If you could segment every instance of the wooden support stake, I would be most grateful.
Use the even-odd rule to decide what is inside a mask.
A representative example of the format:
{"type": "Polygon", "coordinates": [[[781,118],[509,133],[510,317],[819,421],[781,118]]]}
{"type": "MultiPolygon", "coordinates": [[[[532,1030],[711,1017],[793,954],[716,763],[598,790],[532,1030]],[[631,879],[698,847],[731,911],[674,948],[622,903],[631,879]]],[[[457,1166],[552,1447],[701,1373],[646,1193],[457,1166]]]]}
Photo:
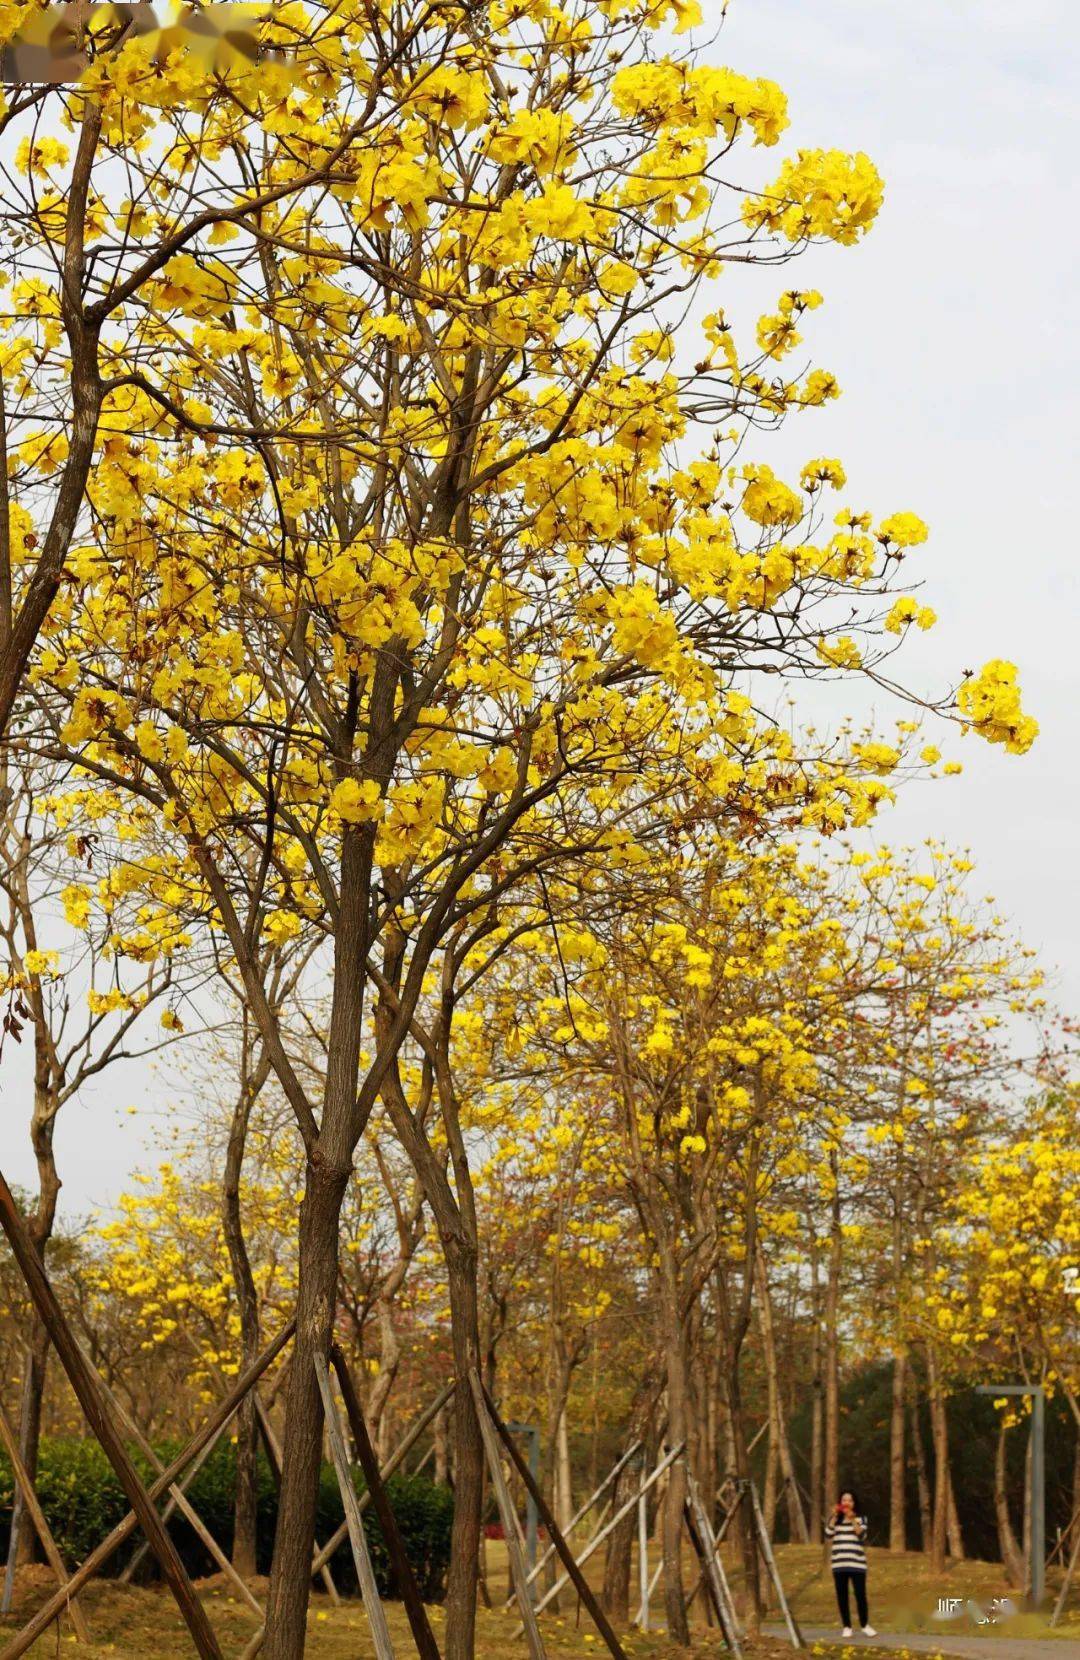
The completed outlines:
{"type": "Polygon", "coordinates": [[[664,1563],[662,1555],[649,1581],[646,1590],[646,1595],[632,1624],[647,1629],[641,1625],[643,1612],[647,1620],[648,1612],[648,1601],[655,1591],[663,1572],[664,1563]]]}
{"type": "Polygon", "coordinates": [[[331,1387],[325,1357],[318,1353],[313,1357],[328,1433],[331,1456],[335,1467],[361,1593],[371,1629],[377,1660],[394,1660],[394,1653],[381,1600],[378,1593],[341,1426],[331,1387]]]}
{"type": "MultiPolygon", "coordinates": [[[[176,1484],[183,1494],[187,1492],[228,1426],[228,1421],[221,1424],[211,1439],[192,1462],[176,1484]]],[[[147,1542],[143,1540],[118,1577],[118,1584],[130,1584],[150,1548],[147,1542]]],[[[170,1496],[161,1514],[163,1523],[169,1522],[177,1507],[176,1499],[170,1496]]]]}
{"type": "Polygon", "coordinates": [[[367,1486],[395,1577],[403,1599],[420,1660],[441,1660],[439,1649],[430,1626],[426,1610],[379,1470],[378,1463],[368,1432],[361,1404],[340,1345],[331,1346],[331,1362],[337,1375],[342,1399],[367,1486]]]}
{"type": "Polygon", "coordinates": [[[687,1472],[688,1491],[687,1512],[691,1539],[698,1553],[717,1614],[725,1641],[737,1660],[742,1660],[738,1626],[733,1602],[713,1532],[692,1473],[688,1467],[687,1472]]]}
{"type": "MultiPolygon", "coordinates": [[[[71,1575],[67,1587],[50,1598],[0,1652],[0,1660],[18,1660],[64,1609],[72,1596],[99,1571],[138,1526],[139,1518],[132,1509],[71,1575]]],[[[291,1320],[236,1383],[208,1421],[162,1475],[157,1478],[148,1491],[149,1500],[156,1501],[214,1439],[232,1417],[243,1398],[291,1339],[296,1321],[291,1320]]]]}
{"type": "MultiPolygon", "coordinates": [[[[49,1564],[62,1590],[67,1590],[69,1583],[67,1571],[40,1504],[32,1481],[22,1459],[16,1434],[5,1409],[0,1401],[0,1435],[9,1458],[14,1478],[31,1521],[37,1533],[49,1564]]],[[[89,1645],[91,1638],[82,1610],[73,1597],[68,1604],[68,1611],[79,1642],[89,1645]]]]}
{"type": "Polygon", "coordinates": [[[483,1386],[476,1370],[472,1368],[469,1373],[469,1381],[493,1487],[501,1516],[522,1622],[532,1660],[548,1660],[527,1584],[527,1570],[517,1531],[517,1520],[501,1463],[498,1440],[488,1408],[483,1386]]]}
{"type": "MultiPolygon", "coordinates": [[[[628,1462],[641,1447],[641,1441],[634,1441],[612,1468],[602,1482],[573,1516],[564,1531],[563,1537],[568,1540],[572,1532],[599,1500],[609,1487],[613,1484],[628,1462]]],[[[543,1571],[555,1552],[555,1546],[550,1542],[529,1573],[529,1583],[533,1583],[543,1571]]],[[[508,1607],[514,1599],[511,1595],[503,1606],[508,1607]]]]}
{"type": "Polygon", "coordinates": [[[1077,1536],[1058,1596],[1048,1624],[1052,1627],[1056,1626],[1064,1609],[1065,1605],[1080,1556],[1080,1528],[1078,1528],[1077,1536]]]}
{"type": "MultiPolygon", "coordinates": [[[[419,1437],[454,1393],[456,1384],[451,1380],[414,1423],[380,1469],[381,1480],[386,1481],[403,1462],[419,1437]]],[[[347,1536],[348,1523],[344,1521],[330,1539],[315,1555],[312,1570],[314,1574],[325,1565],[347,1536]]],[[[256,1633],[240,1656],[240,1660],[252,1660],[258,1654],[265,1639],[265,1626],[256,1633]]],[[[363,1516],[371,1501],[370,1492],[365,1492],[359,1500],[359,1511],[363,1516]]],[[[5,1660],[5,1656],[0,1655],[0,1660],[5,1660]]]]}
{"type": "Polygon", "coordinates": [[[603,1610],[581,1571],[532,1473],[519,1451],[510,1432],[503,1422],[490,1396],[481,1384],[488,1413],[519,1475],[531,1497],[557,1551],[577,1591],[615,1660],[628,1660],[603,1610]]]}
{"type": "Polygon", "coordinates": [[[0,1220],[34,1304],[74,1390],[89,1425],[109,1459],[135,1513],[149,1540],[202,1660],[222,1660],[221,1651],[202,1604],[196,1594],[177,1551],[113,1423],[98,1386],[96,1375],[89,1369],[36,1252],[7,1182],[0,1174],[0,1220]]]}
{"type": "MultiPolygon", "coordinates": [[[[263,1440],[272,1477],[279,1493],[281,1485],[282,1455],[268,1413],[257,1391],[254,1397],[256,1419],[263,1440]]],[[[317,1571],[334,1607],[340,1607],[341,1601],[328,1562],[324,1561],[317,1571]]],[[[317,1552],[317,1545],[313,1555],[313,1575],[315,1572],[314,1557],[317,1552]]]]}
{"type": "Polygon", "coordinates": [[[648,1555],[648,1496],[642,1493],[638,1500],[638,1572],[640,1595],[640,1604],[637,1622],[641,1630],[649,1630],[650,1579],[648,1555]]]}
{"type": "Polygon", "coordinates": [[[421,1474],[428,1464],[433,1459],[436,1449],[434,1443],[422,1457],[412,1474],[417,1475],[421,1474]]]}
{"type": "Polygon", "coordinates": [[[762,1554],[774,1587],[792,1646],[797,1649],[805,1647],[801,1632],[790,1608],[779,1573],[755,1486],[750,1478],[749,1489],[754,1521],[762,1554]]]}
{"type": "MultiPolygon", "coordinates": [[[[437,1414],[453,1395],[456,1385],[453,1381],[447,1385],[410,1429],[380,1469],[381,1478],[385,1481],[401,1464],[416,1441],[437,1414]]],[[[344,1540],[348,1531],[344,1521],[318,1553],[313,1564],[313,1572],[329,1559],[344,1540]]],[[[370,1495],[366,1492],[360,1500],[361,1514],[366,1510],[370,1502],[370,1495]]]]}
{"type": "MultiPolygon", "coordinates": [[[[609,1519],[605,1526],[594,1534],[576,1559],[578,1567],[582,1567],[623,1518],[636,1506],[642,1493],[647,1493],[659,1478],[682,1453],[685,1443],[681,1443],[668,1453],[641,1485],[637,1493],[633,1494],[609,1519]]],[[[564,1573],[544,1595],[536,1606],[536,1613],[541,1612],[568,1583],[570,1576],[564,1573]]]]}
{"type": "MultiPolygon", "coordinates": [[[[169,1487],[169,1501],[178,1508],[206,1549],[217,1566],[258,1619],[263,1619],[262,1607],[193,1507],[181,1485],[174,1483],[169,1487]]],[[[104,1380],[98,1377],[98,1381],[105,1399],[121,1423],[158,1475],[164,1471],[164,1464],[147,1438],[104,1380]]]]}

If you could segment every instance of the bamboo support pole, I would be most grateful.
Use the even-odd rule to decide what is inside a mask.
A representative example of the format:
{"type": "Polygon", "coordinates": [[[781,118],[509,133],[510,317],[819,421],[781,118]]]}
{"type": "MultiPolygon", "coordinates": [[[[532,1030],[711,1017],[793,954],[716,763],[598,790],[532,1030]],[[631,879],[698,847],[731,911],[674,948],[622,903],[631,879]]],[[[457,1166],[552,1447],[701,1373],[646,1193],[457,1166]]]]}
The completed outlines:
{"type": "Polygon", "coordinates": [[[664,1565],[662,1555],[651,1576],[646,1589],[646,1595],[632,1624],[636,1625],[643,1629],[647,1629],[642,1623],[642,1615],[648,1616],[648,1601],[655,1592],[663,1572],[664,1565]]]}
{"type": "Polygon", "coordinates": [[[690,1536],[697,1550],[725,1641],[737,1660],[742,1660],[738,1625],[733,1601],[718,1550],[717,1542],[691,1471],[687,1469],[688,1486],[687,1515],[690,1522],[690,1536]]]}
{"type": "MultiPolygon", "coordinates": [[[[39,1501],[32,1481],[22,1459],[16,1434],[5,1409],[0,1401],[0,1435],[9,1458],[14,1478],[31,1521],[37,1533],[49,1564],[62,1591],[68,1590],[70,1582],[65,1565],[54,1539],[39,1501]]],[[[78,1641],[84,1644],[91,1643],[91,1636],[81,1609],[73,1595],[67,1606],[78,1641]]]]}
{"type": "Polygon", "coordinates": [[[336,1472],[347,1523],[351,1547],[362,1597],[370,1626],[377,1660],[394,1660],[394,1652],[375,1578],[336,1404],[334,1399],[325,1357],[320,1353],[313,1358],[328,1434],[331,1456],[336,1472]]]}
{"type": "MultiPolygon", "coordinates": [[[[256,1418],[264,1444],[273,1480],[279,1491],[281,1483],[282,1455],[269,1415],[257,1391],[254,1398],[256,1418]]],[[[334,1607],[340,1607],[341,1601],[328,1562],[324,1561],[317,1571],[334,1607]]],[[[313,1555],[313,1575],[315,1571],[314,1557],[317,1552],[317,1545],[313,1555]]]]}
{"type": "Polygon", "coordinates": [[[637,1529],[638,1533],[638,1572],[640,1595],[640,1603],[637,1622],[641,1630],[648,1630],[649,1626],[650,1579],[648,1553],[648,1498],[646,1494],[640,1494],[638,1501],[637,1529]]]}
{"type": "Polygon", "coordinates": [[[801,1632],[790,1608],[778,1570],[755,1485],[750,1479],[749,1489],[755,1526],[763,1558],[774,1587],[792,1646],[797,1649],[805,1647],[801,1632]]]}
{"type": "MultiPolygon", "coordinates": [[[[208,1552],[218,1568],[225,1576],[241,1598],[261,1621],[263,1617],[262,1607],[194,1508],[182,1487],[177,1483],[172,1483],[168,1491],[170,1500],[184,1517],[208,1552]]],[[[164,1464],[145,1435],[105,1381],[99,1378],[99,1383],[105,1398],[116,1416],[158,1475],[164,1471],[164,1464]]]]}
{"type": "Polygon", "coordinates": [[[580,1570],[575,1559],[548,1506],[540,1488],[486,1390],[481,1383],[488,1414],[521,1479],[532,1498],[563,1564],[603,1639],[615,1660],[627,1660],[625,1653],[601,1606],[580,1570]]]}
{"type": "MultiPolygon", "coordinates": [[[[380,1476],[384,1481],[396,1471],[420,1436],[454,1393],[455,1383],[451,1381],[440,1393],[410,1429],[380,1469],[380,1476]]],[[[313,1562],[313,1571],[317,1570],[330,1558],[346,1537],[346,1525],[344,1521],[318,1553],[313,1562]]],[[[361,1513],[366,1510],[370,1502],[370,1495],[366,1492],[360,1499],[361,1513]]]]}
{"type": "MultiPolygon", "coordinates": [[[[582,1567],[604,1540],[608,1537],[615,1527],[638,1503],[642,1492],[648,1491],[682,1453],[684,1444],[680,1443],[677,1448],[670,1450],[633,1495],[611,1516],[606,1525],[592,1536],[576,1559],[578,1567],[582,1567]]],[[[541,1612],[568,1583],[570,1576],[564,1573],[544,1595],[536,1607],[536,1613],[541,1612]]]]}
{"type": "MultiPolygon", "coordinates": [[[[154,1503],[219,1433],[233,1415],[242,1400],[292,1337],[295,1322],[291,1319],[236,1384],[209,1419],[162,1475],[157,1478],[148,1490],[148,1498],[154,1503]]],[[[140,1523],[137,1513],[132,1509],[71,1575],[67,1587],[49,1599],[0,1652],[0,1660],[18,1660],[50,1625],[72,1596],[99,1571],[140,1523]]]]}
{"type": "Polygon", "coordinates": [[[441,1660],[440,1654],[379,1468],[359,1399],[342,1350],[335,1343],[331,1349],[331,1363],[337,1375],[341,1395],[361,1466],[398,1587],[401,1593],[420,1660],[441,1660]]]}
{"type": "Polygon", "coordinates": [[[502,1466],[498,1440],[478,1373],[474,1368],[469,1371],[469,1381],[493,1487],[500,1513],[522,1620],[519,1630],[524,1632],[532,1660],[548,1660],[527,1584],[525,1560],[517,1530],[517,1520],[502,1466]]]}
{"type": "MultiPolygon", "coordinates": [[[[420,1436],[453,1395],[456,1385],[452,1380],[441,1390],[439,1394],[414,1423],[379,1470],[383,1482],[402,1464],[420,1436]]],[[[348,1524],[344,1521],[330,1539],[315,1555],[312,1566],[313,1574],[322,1568],[347,1537],[348,1524]]],[[[241,1654],[240,1660],[253,1660],[260,1650],[266,1634],[264,1626],[255,1634],[241,1654]]],[[[360,1513],[364,1514],[371,1501],[370,1492],[365,1492],[358,1501],[360,1513]]],[[[0,1655],[0,1660],[6,1660],[6,1656],[0,1655]]]]}
{"type": "Polygon", "coordinates": [[[35,1307],[67,1375],[89,1425],[109,1459],[138,1520],[148,1538],[202,1660],[222,1660],[221,1651],[203,1606],[196,1594],[177,1551],[117,1431],[100,1390],[96,1375],[88,1366],[44,1270],[6,1180],[0,1174],[0,1221],[35,1307]]]}
{"type": "MultiPolygon", "coordinates": [[[[572,1532],[596,1504],[641,1446],[641,1441],[634,1441],[612,1468],[602,1482],[573,1516],[565,1529],[563,1537],[568,1540],[572,1532]]],[[[554,1544],[549,1544],[529,1573],[529,1583],[533,1582],[543,1571],[555,1552],[554,1544]]],[[[508,1607],[514,1599],[510,1596],[504,1605],[508,1607]]]]}
{"type": "Polygon", "coordinates": [[[1080,1529],[1077,1536],[1056,1602],[1049,1621],[1051,1627],[1056,1626],[1064,1609],[1065,1605],[1080,1556],[1080,1529]]]}
{"type": "MultiPolygon", "coordinates": [[[[227,1428],[229,1420],[225,1420],[183,1474],[177,1484],[181,1492],[186,1493],[227,1428]]],[[[143,1540],[118,1577],[118,1583],[125,1584],[130,1583],[150,1548],[147,1542],[143,1540]]],[[[162,1512],[162,1521],[167,1524],[177,1508],[177,1500],[170,1496],[162,1512]]]]}

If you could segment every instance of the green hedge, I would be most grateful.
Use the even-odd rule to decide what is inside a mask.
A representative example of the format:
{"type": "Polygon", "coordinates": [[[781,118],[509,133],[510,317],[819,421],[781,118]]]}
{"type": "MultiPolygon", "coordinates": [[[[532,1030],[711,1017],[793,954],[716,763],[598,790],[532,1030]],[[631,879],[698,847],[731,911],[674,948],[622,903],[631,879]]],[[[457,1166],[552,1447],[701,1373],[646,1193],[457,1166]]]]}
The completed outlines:
{"type": "MultiPolygon", "coordinates": [[[[42,1443],[36,1487],[44,1512],[62,1553],[70,1565],[81,1561],[127,1513],[128,1505],[113,1470],[97,1442],[85,1439],[47,1438],[42,1443]]],[[[444,1593],[454,1504],[450,1490],[422,1476],[396,1475],[386,1485],[406,1550],[425,1601],[438,1601],[444,1593]]],[[[226,1552],[232,1547],[235,1450],[230,1442],[217,1445],[187,1491],[200,1517],[226,1552]]],[[[258,1471],[257,1564],[261,1574],[269,1571],[277,1509],[276,1490],[268,1466],[260,1456],[258,1471]]],[[[333,1468],[322,1467],[317,1514],[317,1537],[324,1542],[343,1521],[343,1509],[333,1468]]],[[[175,1516],[169,1526],[188,1571],[197,1576],[216,1571],[210,1556],[185,1520],[175,1516]]],[[[392,1597],[398,1594],[378,1524],[370,1510],[365,1516],[365,1528],[381,1595],[392,1597]]],[[[0,1452],[0,1552],[6,1557],[13,1493],[10,1463],[0,1452]]],[[[345,1592],[356,1591],[355,1573],[347,1541],[330,1561],[337,1586],[345,1592]]],[[[142,1537],[137,1534],[112,1557],[108,1572],[119,1573],[142,1537]]],[[[158,1443],[156,1453],[167,1462],[180,1450],[178,1442],[158,1443]]],[[[132,1448],[133,1459],[145,1481],[153,1478],[146,1461],[132,1448]]],[[[355,1476],[358,1493],[364,1490],[362,1478],[355,1476]]]]}

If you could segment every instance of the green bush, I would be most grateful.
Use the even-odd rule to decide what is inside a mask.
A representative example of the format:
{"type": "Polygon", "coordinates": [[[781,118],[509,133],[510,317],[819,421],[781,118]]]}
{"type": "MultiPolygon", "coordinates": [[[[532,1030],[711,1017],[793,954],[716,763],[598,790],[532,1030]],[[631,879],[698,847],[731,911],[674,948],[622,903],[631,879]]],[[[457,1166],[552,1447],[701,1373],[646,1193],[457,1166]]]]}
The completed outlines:
{"type": "MultiPolygon", "coordinates": [[[[101,1446],[91,1439],[47,1438],[42,1441],[36,1486],[42,1507],[61,1552],[70,1565],[81,1561],[125,1515],[129,1505],[101,1446]]],[[[425,1600],[436,1601],[444,1594],[454,1502],[450,1491],[422,1476],[397,1475],[386,1485],[410,1563],[425,1600]]],[[[215,1447],[188,1490],[190,1502],[226,1554],[232,1549],[235,1448],[225,1440],[215,1447]]],[[[260,1573],[269,1572],[277,1508],[276,1488],[266,1461],[260,1457],[258,1470],[257,1563],[260,1573]]],[[[343,1509],[333,1468],[322,1467],[317,1512],[317,1539],[325,1542],[343,1521],[343,1509]]],[[[174,1515],[169,1528],[187,1569],[196,1576],[216,1571],[214,1562],[185,1519],[174,1515]]],[[[399,1595],[378,1524],[371,1510],[365,1516],[365,1528],[380,1594],[390,1597],[399,1595]]],[[[7,1554],[14,1485],[8,1460],[0,1453],[0,1553],[7,1554]]],[[[334,1554],[330,1565],[339,1589],[347,1593],[358,1589],[347,1540],[334,1554]]],[[[142,1537],[138,1533],[112,1557],[106,1573],[119,1573],[142,1537]]],[[[178,1442],[159,1443],[155,1449],[166,1464],[177,1454],[178,1442]]],[[[134,1453],[140,1475],[149,1482],[153,1476],[145,1459],[134,1453]]],[[[154,1563],[150,1558],[142,1572],[153,1575],[154,1563]]],[[[361,1477],[355,1476],[358,1494],[365,1490],[361,1477]]]]}

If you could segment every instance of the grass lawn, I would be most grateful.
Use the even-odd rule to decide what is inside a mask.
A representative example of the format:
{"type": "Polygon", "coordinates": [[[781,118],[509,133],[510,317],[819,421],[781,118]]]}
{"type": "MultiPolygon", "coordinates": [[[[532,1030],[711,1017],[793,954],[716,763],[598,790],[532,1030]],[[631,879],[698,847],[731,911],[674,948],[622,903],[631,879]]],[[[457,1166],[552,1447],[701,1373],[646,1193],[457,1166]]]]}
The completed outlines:
{"type": "MultiPolygon", "coordinates": [[[[77,1649],[66,1621],[59,1642],[55,1626],[28,1651],[39,1660],[63,1650],[97,1660],[109,1655],[125,1660],[187,1660],[193,1651],[168,1594],[156,1588],[127,1588],[108,1581],[93,1582],[81,1599],[93,1639],[91,1649],[77,1649]]],[[[997,1565],[975,1562],[952,1567],[941,1577],[933,1577],[922,1555],[890,1556],[886,1551],[870,1551],[871,1619],[883,1631],[933,1631],[948,1654],[948,1635],[928,1618],[941,1597],[971,1598],[984,1606],[1007,1592],[997,1565]]],[[[788,1546],[777,1549],[780,1571],[799,1620],[809,1627],[836,1625],[831,1576],[817,1547],[788,1546]]],[[[374,1654],[364,1613],[358,1601],[334,1609],[322,1593],[311,1597],[308,1654],[321,1660],[371,1660],[374,1654]]],[[[252,1616],[219,1578],[201,1582],[199,1589],[228,1660],[239,1655],[254,1629],[252,1616]]],[[[584,1612],[578,1624],[572,1607],[568,1612],[543,1617],[544,1640],[552,1657],[607,1654],[584,1612]]],[[[480,1611],[476,1660],[525,1660],[525,1645],[513,1637],[516,1621],[511,1613],[480,1611]]],[[[36,1567],[20,1573],[15,1616],[0,1623],[0,1636],[15,1631],[54,1586],[47,1569],[36,1567]]],[[[671,1660],[678,1653],[662,1633],[633,1631],[623,1638],[632,1660],[671,1660]]],[[[501,1603],[506,1584],[504,1554],[499,1546],[490,1546],[487,1575],[493,1601],[501,1603]]],[[[414,1653],[401,1605],[388,1604],[388,1617],[398,1655],[414,1653]]],[[[764,1637],[750,1652],[756,1660],[778,1660],[793,1653],[788,1643],[764,1637]]],[[[695,1632],[695,1655],[716,1656],[725,1651],[718,1634],[701,1626],[695,1632]]],[[[1080,1586],[1059,1635],[1080,1636],[1080,1591],[1080,1586]]],[[[1009,1631],[1021,1635],[1045,1634],[1045,1623],[1024,1615],[1009,1631]]],[[[846,1651],[840,1642],[813,1648],[825,1660],[839,1660],[846,1651]]],[[[430,1610],[437,1639],[443,1627],[443,1610],[430,1610]]],[[[734,1560],[728,1560],[729,1577],[738,1594],[738,1574],[734,1560]]],[[[948,1629],[967,1634],[976,1628],[967,1620],[948,1629]]],[[[663,1612],[659,1597],[653,1604],[654,1619],[663,1612]]],[[[265,1583],[257,1583],[256,1594],[265,1595],[265,1583]]],[[[694,1583],[688,1561],[687,1584],[694,1583]]],[[[1058,1583],[1051,1574],[1051,1595],[1058,1583]]],[[[990,1652],[1004,1653],[1005,1643],[990,1652]]]]}
{"type": "MultiPolygon", "coordinates": [[[[93,1640],[91,1648],[76,1646],[66,1621],[58,1648],[89,1660],[174,1660],[190,1660],[193,1650],[169,1595],[157,1589],[133,1588],[96,1581],[81,1599],[93,1640]]],[[[335,1610],[323,1593],[312,1596],[307,1654],[320,1660],[373,1660],[374,1652],[362,1607],[352,1601],[335,1610]]],[[[239,1655],[255,1628],[250,1613],[215,1580],[198,1586],[227,1660],[239,1655]]],[[[477,1660],[528,1660],[524,1642],[513,1639],[516,1621],[510,1614],[481,1611],[476,1646],[477,1660]]],[[[572,1616],[543,1619],[544,1640],[551,1658],[608,1654],[584,1617],[579,1628],[572,1616]]],[[[677,1652],[662,1634],[629,1633],[624,1642],[631,1660],[667,1660],[677,1652]]],[[[54,1586],[41,1569],[20,1576],[18,1611],[23,1620],[54,1586]]],[[[399,1604],[387,1604],[388,1621],[397,1654],[403,1658],[415,1654],[403,1612],[399,1604]]],[[[765,1638],[752,1652],[756,1660],[778,1660],[793,1653],[790,1646],[765,1638]]],[[[37,1660],[58,1654],[55,1626],[27,1652],[37,1660]]],[[[718,1656],[725,1651],[716,1633],[702,1632],[694,1653],[704,1656],[718,1656]]],[[[442,1608],[429,1610],[437,1641],[444,1624],[442,1608]]],[[[16,1630],[22,1619],[0,1620],[0,1636],[16,1630]]],[[[840,1648],[819,1651],[839,1655],[840,1648]]]]}

